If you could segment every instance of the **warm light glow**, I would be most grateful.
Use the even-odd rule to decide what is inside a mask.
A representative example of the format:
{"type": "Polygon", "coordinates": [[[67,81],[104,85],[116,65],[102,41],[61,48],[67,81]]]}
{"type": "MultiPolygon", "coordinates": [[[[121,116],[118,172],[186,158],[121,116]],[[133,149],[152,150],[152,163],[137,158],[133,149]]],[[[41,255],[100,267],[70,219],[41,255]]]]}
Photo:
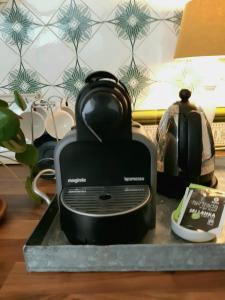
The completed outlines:
{"type": "Polygon", "coordinates": [[[192,92],[192,96],[190,100],[203,107],[210,121],[214,117],[215,107],[225,106],[225,65],[224,61],[219,60],[218,57],[225,56],[225,41],[224,39],[225,25],[224,21],[225,17],[225,7],[224,0],[191,0],[154,0],[148,0],[150,6],[169,11],[176,9],[183,9],[187,3],[183,17],[182,24],[176,50],[175,57],[180,59],[162,65],[154,69],[154,80],[157,82],[150,86],[144,101],[140,105],[140,109],[155,109],[166,108],[179,99],[178,95],[181,88],[189,88],[192,92]],[[216,88],[219,82],[220,80],[220,87],[216,88]]]}
{"type": "Polygon", "coordinates": [[[213,112],[213,107],[217,106],[218,107],[225,106],[225,62],[216,60],[211,57],[205,57],[199,60],[191,59],[174,61],[174,62],[163,64],[155,71],[154,76],[156,82],[149,87],[148,93],[143,101],[137,105],[136,109],[164,109],[179,99],[179,89],[186,88],[192,90],[192,96],[191,100],[197,104],[203,107],[209,119],[212,119],[211,115],[213,112]],[[219,88],[216,88],[219,81],[220,81],[219,88]]]}
{"type": "Polygon", "coordinates": [[[155,76],[157,81],[170,83],[172,85],[176,86],[178,89],[187,88],[191,90],[195,89],[196,86],[200,84],[201,80],[201,77],[199,73],[193,65],[191,60],[187,60],[189,61],[178,61],[165,64],[160,66],[155,76]]]}
{"type": "Polygon", "coordinates": [[[219,107],[225,107],[225,79],[224,79],[220,81],[217,86],[215,90],[215,100],[218,108],[219,107]]]}
{"type": "Polygon", "coordinates": [[[210,123],[212,123],[215,116],[216,105],[217,106],[215,99],[215,86],[211,85],[207,86],[208,85],[204,86],[200,86],[196,89],[192,95],[192,98],[191,98],[194,103],[199,106],[203,109],[210,123]]]}
{"type": "Polygon", "coordinates": [[[152,109],[155,110],[160,109],[164,109],[168,107],[173,103],[179,99],[178,94],[179,90],[176,86],[169,83],[163,82],[165,83],[159,82],[161,83],[155,83],[150,86],[149,92],[145,99],[142,103],[138,105],[137,109],[144,110],[152,109]]]}
{"type": "Polygon", "coordinates": [[[190,1],[191,0],[148,0],[149,4],[155,7],[159,8],[163,10],[164,9],[183,9],[185,7],[186,3],[190,1]]]}

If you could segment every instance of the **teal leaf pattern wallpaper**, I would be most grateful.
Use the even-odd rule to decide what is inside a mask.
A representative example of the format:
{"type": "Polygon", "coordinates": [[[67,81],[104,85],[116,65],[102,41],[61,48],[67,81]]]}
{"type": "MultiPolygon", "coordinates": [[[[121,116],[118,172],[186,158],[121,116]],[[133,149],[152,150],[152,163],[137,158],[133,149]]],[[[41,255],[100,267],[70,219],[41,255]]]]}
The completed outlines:
{"type": "Polygon", "coordinates": [[[0,71],[0,95],[12,94],[15,89],[24,94],[41,93],[45,98],[54,95],[69,97],[74,102],[84,83],[85,77],[92,71],[102,69],[115,73],[127,87],[132,97],[133,109],[138,109],[139,105],[147,96],[152,85],[158,81],[156,74],[159,67],[163,64],[172,61],[182,16],[182,10],[169,9],[162,11],[151,5],[151,0],[135,0],[113,1],[65,0],[52,1],[52,8],[49,4],[45,6],[44,1],[28,0],[12,0],[0,8],[0,47],[1,53],[0,62],[3,67],[0,71]]]}
{"type": "Polygon", "coordinates": [[[66,41],[73,44],[76,49],[80,42],[87,40],[90,38],[92,26],[91,14],[89,8],[83,5],[77,5],[75,1],[71,1],[68,6],[66,5],[60,9],[58,14],[56,23],[50,24],[48,25],[52,26],[56,26],[61,32],[61,38],[66,41]]]}
{"type": "Polygon", "coordinates": [[[148,86],[149,86],[150,82],[151,79],[147,76],[147,70],[145,67],[139,66],[136,65],[134,60],[132,60],[131,64],[128,66],[124,66],[123,68],[119,69],[119,77],[122,82],[126,85],[133,100],[133,107],[135,107],[138,97],[144,89],[148,86]]]}
{"type": "Polygon", "coordinates": [[[28,13],[22,9],[18,8],[18,7],[15,1],[13,1],[12,6],[13,7],[3,10],[1,14],[1,18],[2,20],[0,29],[1,31],[2,36],[6,43],[17,46],[20,52],[23,45],[24,44],[29,44],[31,41],[29,35],[29,33],[35,25],[32,20],[32,19],[28,13]]]}
{"type": "Polygon", "coordinates": [[[119,5],[116,11],[116,15],[115,19],[111,21],[116,27],[116,29],[120,38],[127,39],[130,41],[131,45],[134,45],[135,41],[142,38],[148,34],[148,30],[150,26],[151,21],[155,21],[151,17],[150,11],[146,5],[142,5],[135,1],[130,1],[120,5],[119,5]]]}
{"type": "Polygon", "coordinates": [[[83,68],[81,68],[78,63],[75,68],[73,68],[65,70],[64,74],[63,75],[63,83],[56,86],[63,88],[68,96],[72,98],[73,98],[75,94],[77,96],[79,92],[84,85],[84,83],[86,76],[91,72],[87,69],[83,68]]]}
{"type": "Polygon", "coordinates": [[[43,84],[39,82],[39,80],[38,76],[36,72],[28,69],[25,69],[23,63],[21,63],[20,66],[19,70],[14,70],[9,73],[9,82],[4,88],[9,90],[12,91],[16,90],[19,92],[24,94],[29,93],[34,93],[38,91],[42,88],[43,84]]]}

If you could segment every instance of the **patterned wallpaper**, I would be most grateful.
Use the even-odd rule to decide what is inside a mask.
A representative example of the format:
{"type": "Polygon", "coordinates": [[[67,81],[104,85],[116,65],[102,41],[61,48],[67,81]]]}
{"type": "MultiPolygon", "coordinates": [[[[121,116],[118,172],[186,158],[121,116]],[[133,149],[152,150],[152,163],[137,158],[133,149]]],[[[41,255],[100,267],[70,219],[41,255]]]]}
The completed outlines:
{"type": "Polygon", "coordinates": [[[160,81],[157,75],[161,65],[172,61],[182,15],[182,11],[174,8],[160,8],[155,6],[155,1],[147,0],[127,0],[123,1],[117,0],[53,0],[13,0],[0,7],[0,94],[11,94],[14,89],[22,93],[40,93],[47,97],[52,95],[67,96],[74,101],[84,82],[86,75],[94,70],[107,70],[116,74],[127,86],[132,96],[134,108],[141,107],[149,93],[160,81]]]}

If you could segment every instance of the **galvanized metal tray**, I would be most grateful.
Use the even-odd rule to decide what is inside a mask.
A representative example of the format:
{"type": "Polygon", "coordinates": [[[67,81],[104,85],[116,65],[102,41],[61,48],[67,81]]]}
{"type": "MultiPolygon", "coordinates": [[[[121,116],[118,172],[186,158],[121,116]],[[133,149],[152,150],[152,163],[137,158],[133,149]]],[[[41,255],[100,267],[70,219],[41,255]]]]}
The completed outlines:
{"type": "MultiPolygon", "coordinates": [[[[225,270],[225,227],[218,239],[211,242],[203,243],[195,243],[187,242],[174,235],[171,231],[170,226],[170,218],[172,211],[178,206],[178,201],[157,195],[157,217],[156,228],[148,232],[144,239],[140,244],[128,245],[114,245],[104,246],[82,245],[71,245],[60,228],[59,221],[59,215],[57,199],[53,201],[47,210],[31,236],[26,243],[24,247],[24,255],[26,266],[28,271],[39,272],[77,272],[100,271],[164,271],[199,270],[225,270]]],[[[225,190],[225,158],[218,158],[216,162],[216,174],[219,180],[218,189],[225,190]]]]}

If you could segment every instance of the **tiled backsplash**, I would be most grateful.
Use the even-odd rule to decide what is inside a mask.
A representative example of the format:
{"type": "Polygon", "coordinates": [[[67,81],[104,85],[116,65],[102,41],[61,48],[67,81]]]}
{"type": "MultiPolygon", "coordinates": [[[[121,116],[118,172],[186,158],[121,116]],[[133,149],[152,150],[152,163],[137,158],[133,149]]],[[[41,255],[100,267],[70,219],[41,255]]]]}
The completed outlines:
{"type": "Polygon", "coordinates": [[[1,6],[0,21],[0,94],[11,94],[14,89],[22,93],[33,93],[40,92],[47,97],[54,95],[66,95],[75,100],[87,74],[92,71],[103,69],[115,73],[127,86],[137,107],[141,107],[150,90],[160,83],[156,75],[161,65],[172,60],[182,15],[182,11],[175,8],[163,8],[155,5],[156,1],[146,0],[128,0],[124,1],[114,0],[103,1],[99,0],[37,0],[15,0],[1,6]]]}

